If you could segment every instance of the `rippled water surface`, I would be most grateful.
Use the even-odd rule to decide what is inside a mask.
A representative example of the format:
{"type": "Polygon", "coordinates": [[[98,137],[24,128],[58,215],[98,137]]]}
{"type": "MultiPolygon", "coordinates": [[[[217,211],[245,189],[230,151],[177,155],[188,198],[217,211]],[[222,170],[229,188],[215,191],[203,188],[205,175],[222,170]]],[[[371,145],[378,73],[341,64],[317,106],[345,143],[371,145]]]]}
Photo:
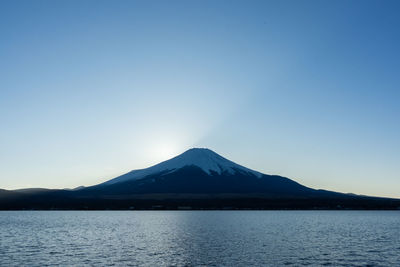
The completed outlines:
{"type": "Polygon", "coordinates": [[[370,211],[9,211],[1,211],[0,216],[0,266],[52,266],[56,265],[73,266],[113,266],[247,266],[320,265],[343,266],[400,266],[400,211],[370,211]]]}

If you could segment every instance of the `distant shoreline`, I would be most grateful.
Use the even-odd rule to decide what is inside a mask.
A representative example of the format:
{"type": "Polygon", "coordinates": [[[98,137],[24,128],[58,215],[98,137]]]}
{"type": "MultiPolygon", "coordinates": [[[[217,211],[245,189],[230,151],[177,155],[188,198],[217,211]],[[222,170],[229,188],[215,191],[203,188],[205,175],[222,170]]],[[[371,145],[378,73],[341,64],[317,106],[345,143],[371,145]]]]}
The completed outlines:
{"type": "Polygon", "coordinates": [[[58,198],[54,199],[42,196],[40,198],[32,196],[24,199],[0,200],[0,210],[400,210],[400,200],[394,199],[363,197],[353,197],[329,199],[330,198],[318,199],[294,199],[260,198],[219,198],[163,199],[154,199],[134,198],[129,199],[83,198],[58,198]]]}

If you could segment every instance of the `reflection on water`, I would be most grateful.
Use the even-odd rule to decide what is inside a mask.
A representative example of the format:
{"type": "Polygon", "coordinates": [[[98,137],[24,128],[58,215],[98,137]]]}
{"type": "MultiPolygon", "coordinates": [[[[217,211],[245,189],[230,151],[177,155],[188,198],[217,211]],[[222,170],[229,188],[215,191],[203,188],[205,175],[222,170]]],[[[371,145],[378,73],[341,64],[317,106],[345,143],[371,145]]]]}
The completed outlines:
{"type": "Polygon", "coordinates": [[[400,212],[370,211],[31,211],[0,212],[0,266],[9,266],[84,265],[93,266],[105,265],[128,266],[253,266],[257,265],[272,266],[290,265],[375,266],[400,266],[400,212]]]}

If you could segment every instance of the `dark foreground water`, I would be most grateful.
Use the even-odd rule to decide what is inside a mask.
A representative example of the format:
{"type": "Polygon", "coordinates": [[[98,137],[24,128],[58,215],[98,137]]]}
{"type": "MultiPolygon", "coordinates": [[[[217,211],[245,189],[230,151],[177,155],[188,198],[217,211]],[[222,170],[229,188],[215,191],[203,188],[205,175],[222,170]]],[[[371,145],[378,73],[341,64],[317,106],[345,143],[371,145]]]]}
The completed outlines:
{"type": "Polygon", "coordinates": [[[196,266],[200,265],[213,266],[282,266],[286,265],[379,266],[400,266],[400,211],[370,211],[31,211],[22,211],[8,212],[0,212],[0,266],[53,266],[57,265],[70,266],[196,266]]]}

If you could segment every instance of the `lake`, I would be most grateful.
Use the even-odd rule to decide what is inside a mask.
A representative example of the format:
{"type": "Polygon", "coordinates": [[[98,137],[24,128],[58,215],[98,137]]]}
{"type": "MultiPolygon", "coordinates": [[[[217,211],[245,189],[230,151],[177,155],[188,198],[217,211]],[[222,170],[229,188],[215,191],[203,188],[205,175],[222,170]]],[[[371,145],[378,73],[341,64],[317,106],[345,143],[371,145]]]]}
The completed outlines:
{"type": "Polygon", "coordinates": [[[301,265],[334,266],[400,266],[400,211],[0,211],[0,266],[134,266],[297,266],[301,265]]]}

